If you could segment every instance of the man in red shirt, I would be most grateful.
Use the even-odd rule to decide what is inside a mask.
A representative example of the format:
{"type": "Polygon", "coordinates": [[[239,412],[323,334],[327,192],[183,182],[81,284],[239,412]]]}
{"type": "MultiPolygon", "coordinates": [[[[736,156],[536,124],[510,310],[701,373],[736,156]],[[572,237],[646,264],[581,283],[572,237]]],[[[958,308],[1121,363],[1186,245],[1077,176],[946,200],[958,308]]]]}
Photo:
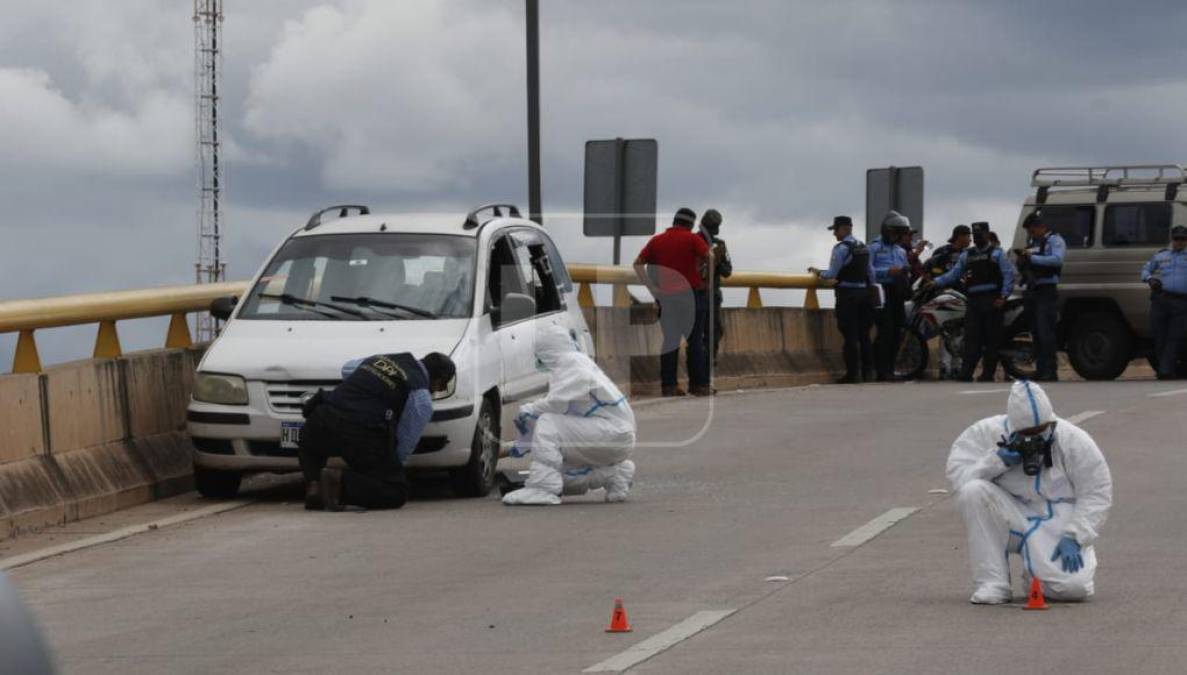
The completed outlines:
{"type": "Polygon", "coordinates": [[[691,209],[681,208],[676,212],[672,227],[650,239],[633,263],[639,279],[659,302],[663,343],[660,359],[662,394],[666,396],[681,396],[685,393],[677,387],[678,350],[682,339],[687,342],[686,359],[691,394],[702,396],[711,395],[706,348],[706,330],[708,306],[707,285],[701,271],[709,269],[710,249],[704,238],[692,232],[697,216],[691,209]]]}

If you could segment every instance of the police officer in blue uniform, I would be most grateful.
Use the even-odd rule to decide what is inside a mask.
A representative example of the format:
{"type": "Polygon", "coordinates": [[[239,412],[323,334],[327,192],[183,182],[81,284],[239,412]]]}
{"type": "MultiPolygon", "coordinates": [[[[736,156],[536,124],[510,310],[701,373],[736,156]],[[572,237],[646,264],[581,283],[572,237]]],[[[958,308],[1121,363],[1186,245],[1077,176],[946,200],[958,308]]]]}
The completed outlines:
{"type": "Polygon", "coordinates": [[[1057,367],[1058,285],[1066,250],[1066,241],[1057,233],[1049,230],[1040,211],[1035,211],[1024,220],[1023,226],[1028,232],[1030,240],[1027,248],[1019,251],[1020,263],[1025,269],[1026,290],[1024,294],[1025,308],[1029,316],[1032,335],[1036,350],[1036,381],[1057,381],[1057,367]]]}
{"type": "Polygon", "coordinates": [[[456,373],[456,367],[449,357],[433,352],[420,361],[408,352],[374,356],[347,364],[343,369],[344,381],[331,391],[317,393],[302,406],[306,422],[302,430],[298,452],[301,468],[307,484],[305,504],[307,509],[341,510],[345,504],[367,508],[400,508],[407,500],[407,486],[403,465],[412,453],[432,415],[432,393],[447,390],[456,373]],[[339,453],[348,467],[342,470],[326,468],[327,458],[339,453]]]}
{"type": "Polygon", "coordinates": [[[835,281],[835,314],[838,326],[844,340],[843,351],[846,373],[839,383],[862,383],[864,374],[873,371],[873,358],[869,334],[873,318],[874,305],[871,294],[874,288],[875,276],[868,247],[852,236],[852,222],[849,216],[836,216],[830,229],[838,242],[832,250],[829,268],[824,271],[813,270],[822,279],[835,281]]]}
{"type": "Polygon", "coordinates": [[[1142,268],[1141,279],[1151,287],[1151,333],[1154,340],[1154,353],[1158,379],[1171,379],[1176,376],[1180,353],[1184,337],[1187,333],[1187,226],[1177,225],[1171,229],[1171,246],[1158,251],[1142,268]]]}
{"type": "Polygon", "coordinates": [[[1006,301],[1012,292],[1014,280],[1014,267],[1001,249],[993,245],[988,237],[989,227],[988,222],[976,222],[972,224],[973,247],[962,252],[953,268],[935,280],[936,285],[943,287],[963,282],[967,295],[962,362],[962,369],[958,377],[962,381],[971,381],[978,359],[982,359],[982,370],[979,381],[992,383],[997,366],[1003,330],[1003,311],[1006,301]]]}
{"type": "Polygon", "coordinates": [[[881,285],[883,301],[882,306],[876,313],[877,336],[874,344],[875,360],[878,381],[890,381],[894,379],[894,366],[905,325],[905,303],[910,293],[908,256],[906,250],[897,244],[904,234],[910,231],[910,221],[897,211],[890,211],[883,220],[880,239],[870,244],[869,249],[877,283],[881,285]]]}

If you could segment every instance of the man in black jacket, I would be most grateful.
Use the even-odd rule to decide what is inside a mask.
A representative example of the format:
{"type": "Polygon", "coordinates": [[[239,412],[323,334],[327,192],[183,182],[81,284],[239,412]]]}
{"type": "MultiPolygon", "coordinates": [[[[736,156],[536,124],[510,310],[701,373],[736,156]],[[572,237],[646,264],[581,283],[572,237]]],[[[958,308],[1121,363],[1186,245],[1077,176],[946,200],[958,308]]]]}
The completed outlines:
{"type": "Polygon", "coordinates": [[[712,333],[707,335],[706,352],[712,365],[716,367],[716,361],[725,328],[723,321],[723,294],[721,288],[721,279],[730,277],[733,271],[732,262],[725,241],[718,237],[722,220],[720,212],[715,209],[708,209],[702,215],[700,225],[700,233],[713,252],[711,265],[713,265],[712,285],[713,293],[712,302],[713,318],[712,333]]]}
{"type": "Polygon", "coordinates": [[[306,419],[299,442],[299,460],[307,484],[305,504],[307,509],[341,510],[344,504],[368,508],[400,508],[407,500],[407,487],[403,464],[412,453],[432,415],[432,392],[446,391],[455,377],[456,367],[448,357],[434,352],[419,360],[407,353],[374,356],[347,364],[343,369],[344,381],[330,392],[319,392],[304,404],[303,413],[306,419]],[[327,458],[339,453],[348,467],[341,470],[325,467],[327,458]]]}

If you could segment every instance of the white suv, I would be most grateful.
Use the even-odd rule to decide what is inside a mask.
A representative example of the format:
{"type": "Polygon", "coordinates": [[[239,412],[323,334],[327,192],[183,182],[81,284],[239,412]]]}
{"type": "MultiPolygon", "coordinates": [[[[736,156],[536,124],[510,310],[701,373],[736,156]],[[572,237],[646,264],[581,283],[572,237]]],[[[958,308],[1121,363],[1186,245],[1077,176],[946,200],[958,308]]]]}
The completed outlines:
{"type": "Polygon", "coordinates": [[[325,208],[280,244],[242,299],[226,298],[212,302],[211,313],[229,321],[207,351],[196,374],[187,420],[194,447],[194,475],[197,490],[206,497],[235,496],[243,473],[298,471],[297,446],[302,422],[301,397],[317,389],[336,386],[345,362],[379,353],[410,352],[419,357],[435,351],[452,356],[458,375],[450,390],[435,397],[433,419],[408,463],[408,469],[448,470],[458,496],[486,496],[494,485],[500,437],[521,401],[546,391],[547,377],[535,367],[534,338],[542,321],[571,328],[591,355],[593,343],[564,264],[547,233],[508,204],[480,207],[462,219],[372,215],[367,207],[349,205],[325,208]],[[323,224],[323,217],[333,212],[339,218],[323,224]]]}

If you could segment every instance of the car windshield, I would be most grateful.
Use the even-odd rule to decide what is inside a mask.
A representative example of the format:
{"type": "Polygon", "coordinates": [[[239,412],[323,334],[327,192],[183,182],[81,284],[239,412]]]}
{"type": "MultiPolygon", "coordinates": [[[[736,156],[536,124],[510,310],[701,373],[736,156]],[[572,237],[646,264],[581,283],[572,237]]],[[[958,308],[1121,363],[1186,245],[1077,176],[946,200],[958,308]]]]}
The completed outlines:
{"type": "Polygon", "coordinates": [[[345,321],[456,318],[470,316],[473,291],[473,268],[476,245],[475,238],[451,235],[370,233],[293,237],[278,251],[251,292],[237,319],[345,321]]]}

